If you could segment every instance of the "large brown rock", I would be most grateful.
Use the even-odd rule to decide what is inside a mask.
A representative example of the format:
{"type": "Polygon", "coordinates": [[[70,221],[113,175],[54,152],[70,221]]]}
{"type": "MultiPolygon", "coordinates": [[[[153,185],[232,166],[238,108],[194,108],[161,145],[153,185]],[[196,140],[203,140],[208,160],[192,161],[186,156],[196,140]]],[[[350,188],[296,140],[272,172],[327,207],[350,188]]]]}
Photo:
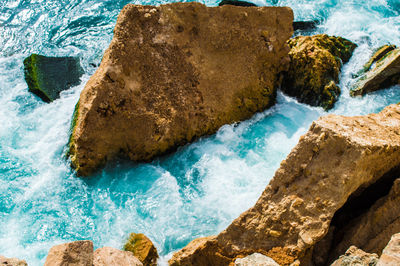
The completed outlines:
{"type": "Polygon", "coordinates": [[[128,5],[124,7],[118,18],[112,42],[103,57],[100,67],[85,86],[76,109],[72,125],[73,131],[70,139],[69,152],[73,166],[79,175],[89,175],[97,168],[118,155],[126,156],[135,161],[146,161],[165,153],[198,137],[216,132],[222,125],[246,119],[274,104],[276,93],[276,88],[279,84],[278,73],[287,70],[289,61],[287,41],[293,33],[293,11],[286,7],[239,7],[235,6],[207,7],[202,4],[193,2],[168,4],[156,7],[150,6],[128,5]]]}
{"type": "Polygon", "coordinates": [[[3,256],[0,255],[0,265],[15,266],[26,266],[28,265],[25,260],[21,260],[16,258],[7,258],[3,256]]]}
{"type": "Polygon", "coordinates": [[[383,251],[381,256],[378,262],[377,266],[389,266],[400,265],[400,233],[398,233],[392,236],[390,241],[383,251]]]}
{"type": "Polygon", "coordinates": [[[138,261],[140,260],[134,256],[131,252],[119,250],[111,247],[105,247],[97,249],[94,253],[94,259],[93,266],[143,266],[142,262],[138,261]]]}
{"type": "Polygon", "coordinates": [[[81,241],[77,241],[58,245],[52,247],[49,252],[46,259],[44,266],[93,266],[93,245],[92,241],[85,240],[81,241]]]}
{"type": "Polygon", "coordinates": [[[288,42],[291,49],[289,53],[291,61],[289,70],[284,76],[282,86],[282,90],[287,94],[296,98],[301,102],[314,106],[320,106],[326,109],[332,108],[340,95],[341,91],[337,84],[339,81],[339,76],[342,64],[348,61],[357,45],[343,38],[322,34],[311,36],[298,36],[292,39],[288,42]]]}
{"type": "Polygon", "coordinates": [[[130,233],[129,239],[128,239],[123,248],[124,250],[129,252],[131,253],[136,257],[145,265],[157,265],[158,253],[155,246],[149,238],[143,234],[130,233]]]}
{"type": "Polygon", "coordinates": [[[210,265],[226,265],[232,262],[235,257],[259,252],[270,257],[281,265],[288,265],[297,259],[304,265],[311,263],[313,248],[328,232],[333,217],[350,198],[354,200],[368,188],[400,164],[400,105],[391,105],[379,113],[365,116],[349,117],[330,115],[321,118],[314,122],[307,133],[301,137],[298,144],[281,164],[274,177],[254,206],[240,216],[226,229],[216,237],[207,238],[200,241],[193,241],[184,249],[174,254],[170,261],[171,265],[206,265],[210,261],[219,261],[210,265]]]}
{"type": "Polygon", "coordinates": [[[400,48],[396,48],[395,50],[393,46],[384,46],[376,52],[369,61],[364,68],[366,71],[359,79],[350,93],[352,96],[363,95],[367,93],[382,89],[384,89],[397,84],[400,84],[400,48]]]}

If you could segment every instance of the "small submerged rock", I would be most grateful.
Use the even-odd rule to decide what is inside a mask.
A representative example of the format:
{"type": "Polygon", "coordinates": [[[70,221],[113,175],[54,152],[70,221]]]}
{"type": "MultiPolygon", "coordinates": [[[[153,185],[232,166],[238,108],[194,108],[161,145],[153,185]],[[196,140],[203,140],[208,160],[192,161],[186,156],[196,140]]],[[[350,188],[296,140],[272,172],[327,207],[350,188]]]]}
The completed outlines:
{"type": "Polygon", "coordinates": [[[25,260],[21,260],[16,258],[8,258],[0,255],[0,265],[15,266],[26,266],[28,265],[25,260]]]}
{"type": "Polygon", "coordinates": [[[24,60],[24,67],[25,79],[28,85],[29,91],[40,97],[43,101],[48,102],[54,101],[54,100],[59,98],[61,92],[80,83],[80,78],[84,72],[80,64],[80,61],[78,57],[48,57],[36,54],[32,54],[24,60]]]}
{"type": "Polygon", "coordinates": [[[142,234],[131,233],[128,239],[123,248],[126,251],[133,253],[133,255],[139,259],[144,265],[157,265],[158,254],[156,249],[154,245],[150,239],[146,236],[142,234]]]}
{"type": "Polygon", "coordinates": [[[392,45],[385,45],[378,49],[374,54],[369,61],[364,67],[363,71],[364,73],[359,79],[350,93],[353,96],[364,95],[367,93],[382,89],[384,89],[397,84],[400,84],[400,49],[392,45]]]}
{"type": "Polygon", "coordinates": [[[340,95],[341,90],[337,84],[339,81],[339,76],[342,64],[348,62],[357,45],[346,39],[339,37],[325,35],[303,36],[299,36],[292,39],[288,42],[291,49],[289,53],[291,60],[289,71],[284,74],[282,86],[282,90],[290,96],[296,97],[300,102],[315,106],[320,106],[326,109],[332,108],[340,95]]]}

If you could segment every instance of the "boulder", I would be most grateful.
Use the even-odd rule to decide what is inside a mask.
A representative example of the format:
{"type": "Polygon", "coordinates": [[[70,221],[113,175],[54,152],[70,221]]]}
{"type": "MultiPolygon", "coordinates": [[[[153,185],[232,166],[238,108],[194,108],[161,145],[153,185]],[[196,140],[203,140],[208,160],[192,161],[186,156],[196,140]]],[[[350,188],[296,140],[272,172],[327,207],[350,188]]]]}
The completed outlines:
{"type": "Polygon", "coordinates": [[[32,54],[24,60],[24,67],[25,79],[28,85],[29,91],[37,95],[45,102],[51,102],[60,97],[60,93],[65,90],[80,83],[80,78],[84,72],[80,64],[80,59],[77,57],[48,57],[36,54],[32,54]]]}
{"type": "MultiPolygon", "coordinates": [[[[314,246],[329,233],[332,220],[336,220],[336,214],[346,212],[348,217],[360,207],[367,211],[371,206],[357,204],[370,193],[367,189],[383,178],[388,179],[393,183],[400,173],[400,105],[390,105],[379,113],[363,116],[349,117],[329,115],[316,120],[281,165],[255,205],[244,213],[216,237],[205,238],[201,241],[193,241],[184,249],[175,253],[170,261],[171,265],[204,265],[210,261],[222,261],[212,265],[228,265],[238,256],[244,256],[257,252],[267,255],[281,265],[289,265],[297,260],[304,266],[312,263],[314,246]],[[352,207],[342,209],[344,205],[352,207]]],[[[342,220],[336,226],[345,226],[348,221],[342,220]]]]}
{"type": "Polygon", "coordinates": [[[235,260],[235,266],[280,266],[274,260],[269,257],[266,256],[259,253],[254,253],[250,255],[243,258],[239,258],[235,260]]]}
{"type": "Polygon", "coordinates": [[[398,233],[392,236],[390,241],[383,251],[381,256],[378,261],[377,266],[385,266],[400,265],[400,233],[398,233]]]}
{"type": "Polygon", "coordinates": [[[350,41],[340,37],[329,36],[325,34],[321,35],[307,36],[298,36],[292,39],[288,42],[291,49],[289,53],[291,61],[289,71],[283,74],[282,90],[287,94],[296,98],[301,102],[314,106],[320,106],[327,110],[333,107],[342,90],[337,85],[342,64],[347,62],[350,58],[357,45],[350,41]]]}
{"type": "Polygon", "coordinates": [[[94,257],[93,266],[143,266],[142,262],[138,261],[140,260],[134,256],[131,252],[123,251],[114,248],[108,247],[98,248],[94,253],[94,257]]]}
{"type": "Polygon", "coordinates": [[[359,79],[349,93],[353,96],[364,95],[367,93],[382,89],[384,89],[397,84],[400,84],[400,48],[395,48],[392,46],[384,46],[376,52],[369,61],[364,67],[365,72],[359,79]]]}
{"type": "Polygon", "coordinates": [[[87,176],[110,160],[118,156],[127,157],[135,161],[149,161],[201,136],[215,133],[222,125],[244,120],[274,104],[276,97],[276,89],[279,84],[279,73],[287,69],[289,60],[287,41],[293,33],[293,11],[286,7],[238,7],[227,5],[220,7],[207,7],[199,2],[169,4],[158,6],[126,5],[118,16],[113,38],[103,57],[100,67],[90,79],[81,93],[74,126],[69,147],[69,152],[72,164],[78,175],[87,176]]]}
{"type": "Polygon", "coordinates": [[[377,264],[378,260],[378,255],[376,254],[371,254],[367,253],[360,249],[354,246],[352,246],[346,251],[347,252],[343,255],[333,263],[332,262],[331,266],[364,266],[362,265],[369,266],[373,266],[377,264]]]}
{"type": "Polygon", "coordinates": [[[245,1],[235,0],[222,0],[219,4],[219,6],[227,5],[240,6],[245,7],[258,6],[253,3],[245,1]]]}
{"type": "Polygon", "coordinates": [[[16,258],[7,258],[3,256],[0,255],[0,265],[15,266],[26,266],[28,265],[25,260],[21,260],[16,258]]]}
{"type": "Polygon", "coordinates": [[[51,248],[47,256],[44,266],[66,266],[64,265],[73,266],[93,266],[93,245],[92,241],[83,240],[85,241],[77,241],[54,246],[51,248]]]}
{"type": "Polygon", "coordinates": [[[131,233],[128,240],[127,241],[123,248],[126,251],[132,252],[135,257],[136,257],[145,265],[157,265],[158,254],[156,249],[154,245],[150,239],[143,234],[141,234],[131,233]]]}

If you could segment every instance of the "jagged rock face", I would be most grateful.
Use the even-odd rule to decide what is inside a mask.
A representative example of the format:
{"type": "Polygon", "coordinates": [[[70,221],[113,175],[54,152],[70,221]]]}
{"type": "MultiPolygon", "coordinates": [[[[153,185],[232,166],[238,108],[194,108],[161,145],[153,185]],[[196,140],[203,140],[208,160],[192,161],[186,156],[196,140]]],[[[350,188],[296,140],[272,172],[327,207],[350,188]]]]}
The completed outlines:
{"type": "Polygon", "coordinates": [[[378,114],[354,117],[331,115],[323,117],[314,122],[307,133],[301,137],[298,144],[281,164],[274,177],[254,206],[240,216],[225,230],[216,237],[191,242],[185,249],[176,253],[170,261],[171,265],[208,265],[206,264],[196,264],[196,260],[203,262],[225,259],[224,263],[216,263],[212,265],[226,265],[233,261],[235,257],[259,252],[270,257],[281,265],[288,265],[297,259],[304,265],[311,263],[313,246],[328,233],[330,223],[336,212],[345,204],[347,200],[377,181],[383,176],[400,165],[400,105],[391,105],[378,114]]]}
{"type": "Polygon", "coordinates": [[[400,48],[396,48],[395,50],[393,46],[384,46],[376,52],[372,57],[368,63],[364,67],[366,73],[361,76],[350,93],[353,96],[361,95],[381,89],[384,89],[397,84],[400,84],[400,48]]]}
{"type": "Polygon", "coordinates": [[[226,5],[221,7],[207,7],[199,3],[175,3],[157,7],[133,5],[126,5],[119,15],[111,44],[104,54],[100,67],[91,78],[82,91],[74,120],[69,152],[73,166],[79,175],[88,175],[107,161],[119,155],[126,156],[135,161],[146,161],[165,153],[200,136],[215,133],[222,125],[249,118],[256,112],[263,110],[274,104],[279,72],[287,70],[289,61],[287,41],[292,34],[293,13],[289,7],[239,7],[226,5]]]}
{"type": "Polygon", "coordinates": [[[62,266],[66,265],[73,266],[93,266],[93,245],[92,241],[85,240],[81,241],[77,241],[58,245],[51,248],[47,256],[44,266],[62,266]]]}
{"type": "Polygon", "coordinates": [[[288,42],[291,48],[289,53],[291,60],[289,71],[284,74],[282,89],[285,93],[296,98],[301,102],[314,106],[321,106],[326,109],[332,108],[340,95],[341,89],[336,85],[339,81],[339,76],[342,64],[347,62],[350,58],[357,45],[350,41],[340,37],[329,36],[323,33],[323,35],[305,36],[299,36],[292,39],[288,42]]]}
{"type": "Polygon", "coordinates": [[[16,258],[7,258],[3,256],[0,255],[0,265],[15,266],[26,266],[28,265],[25,260],[21,260],[16,258]]]}
{"type": "Polygon", "coordinates": [[[143,265],[131,252],[123,251],[114,248],[108,247],[98,248],[94,253],[94,257],[93,266],[143,266],[143,265]]]}
{"type": "Polygon", "coordinates": [[[390,241],[383,251],[381,256],[378,262],[377,266],[385,266],[400,265],[400,233],[398,233],[392,236],[390,241]]]}
{"type": "Polygon", "coordinates": [[[141,234],[131,233],[129,238],[127,242],[125,244],[123,249],[130,252],[136,257],[145,265],[157,265],[158,253],[155,246],[154,245],[150,239],[143,234],[141,234]]]}
{"type": "Polygon", "coordinates": [[[346,266],[355,265],[353,266],[360,265],[373,266],[377,264],[378,262],[378,255],[376,254],[371,254],[367,253],[360,249],[354,246],[352,246],[346,251],[347,252],[343,255],[333,263],[332,262],[331,266],[346,266]]]}

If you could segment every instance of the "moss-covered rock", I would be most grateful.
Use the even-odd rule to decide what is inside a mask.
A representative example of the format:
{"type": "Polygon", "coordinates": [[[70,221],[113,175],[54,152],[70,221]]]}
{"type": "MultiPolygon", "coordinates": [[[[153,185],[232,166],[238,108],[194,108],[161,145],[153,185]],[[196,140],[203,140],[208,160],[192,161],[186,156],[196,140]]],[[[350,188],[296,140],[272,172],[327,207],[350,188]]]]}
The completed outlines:
{"type": "Polygon", "coordinates": [[[340,88],[336,85],[339,81],[339,75],[342,64],[347,62],[350,58],[354,50],[357,46],[349,40],[339,37],[324,35],[306,36],[298,36],[288,41],[289,45],[291,49],[289,53],[291,60],[289,71],[285,73],[282,85],[282,90],[289,95],[295,97],[301,102],[314,106],[320,106],[326,109],[332,108],[337,100],[341,92],[340,88]]]}
{"type": "Polygon", "coordinates": [[[392,45],[386,45],[379,48],[373,55],[369,61],[365,64],[360,77],[350,92],[351,96],[365,95],[367,93],[375,91],[380,89],[384,89],[397,84],[400,84],[400,49],[392,45]]]}
{"type": "Polygon", "coordinates": [[[158,254],[156,249],[151,240],[143,234],[141,234],[131,233],[128,240],[127,241],[123,248],[124,251],[128,251],[132,252],[134,256],[138,258],[145,266],[150,265],[157,265],[158,254]]]}
{"type": "Polygon", "coordinates": [[[24,67],[25,79],[28,85],[29,91],[37,95],[45,102],[50,102],[58,98],[61,92],[80,83],[80,78],[84,72],[80,64],[79,58],[75,57],[48,57],[36,54],[32,54],[24,60],[24,67]]]}

